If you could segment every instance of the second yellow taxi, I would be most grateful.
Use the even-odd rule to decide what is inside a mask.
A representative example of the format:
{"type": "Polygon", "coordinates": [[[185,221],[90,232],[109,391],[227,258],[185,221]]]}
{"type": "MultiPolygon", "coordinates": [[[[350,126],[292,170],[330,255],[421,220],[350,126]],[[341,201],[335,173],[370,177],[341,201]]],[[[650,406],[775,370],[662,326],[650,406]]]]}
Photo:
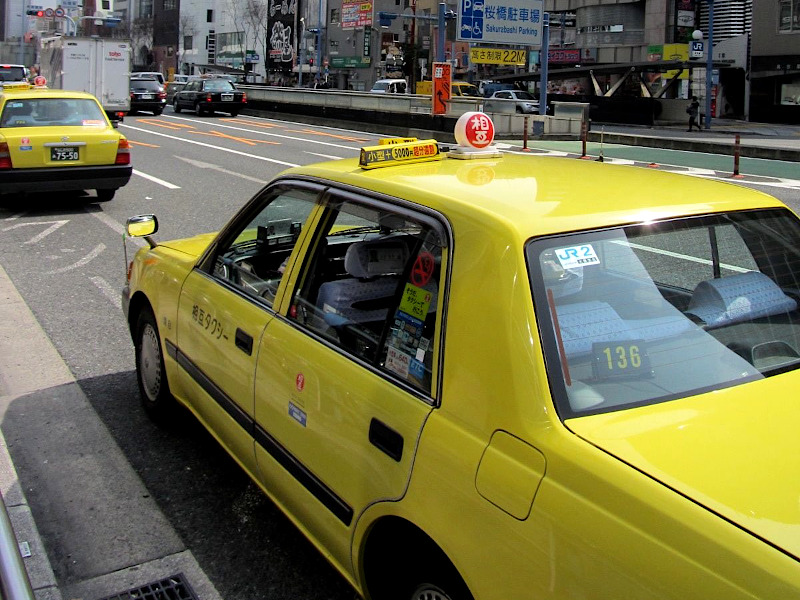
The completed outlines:
{"type": "Polygon", "coordinates": [[[0,194],[18,194],[40,192],[95,190],[98,200],[107,201],[113,198],[117,189],[127,184],[132,174],[129,141],[114,128],[96,98],[88,93],[41,88],[25,83],[5,85],[0,92],[0,194]]]}

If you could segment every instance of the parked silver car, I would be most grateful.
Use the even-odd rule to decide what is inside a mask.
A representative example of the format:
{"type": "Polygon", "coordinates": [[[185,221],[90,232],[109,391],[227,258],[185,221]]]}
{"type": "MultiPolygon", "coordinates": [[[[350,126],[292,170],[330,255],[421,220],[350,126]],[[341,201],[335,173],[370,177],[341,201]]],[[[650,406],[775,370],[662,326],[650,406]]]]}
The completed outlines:
{"type": "Polygon", "coordinates": [[[505,113],[514,112],[521,114],[529,114],[538,113],[539,109],[539,102],[533,95],[526,91],[518,90],[500,90],[495,92],[488,98],[484,101],[484,112],[490,112],[505,113]]]}

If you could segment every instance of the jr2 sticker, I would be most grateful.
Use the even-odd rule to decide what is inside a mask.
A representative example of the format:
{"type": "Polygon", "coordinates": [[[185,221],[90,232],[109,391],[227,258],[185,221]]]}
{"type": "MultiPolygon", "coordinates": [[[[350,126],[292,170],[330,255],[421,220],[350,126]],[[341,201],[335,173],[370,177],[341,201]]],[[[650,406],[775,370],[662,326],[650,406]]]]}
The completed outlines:
{"type": "Polygon", "coordinates": [[[555,250],[555,254],[564,269],[587,266],[601,263],[591,244],[582,244],[584,245],[572,246],[555,250]]]}

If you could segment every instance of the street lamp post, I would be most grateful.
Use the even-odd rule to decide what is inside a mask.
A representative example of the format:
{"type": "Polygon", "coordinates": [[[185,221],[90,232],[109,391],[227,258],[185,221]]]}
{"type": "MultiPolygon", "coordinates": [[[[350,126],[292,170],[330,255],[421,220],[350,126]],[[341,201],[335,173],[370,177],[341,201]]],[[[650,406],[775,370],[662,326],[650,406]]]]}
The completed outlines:
{"type": "Polygon", "coordinates": [[[705,116],[704,129],[710,129],[711,125],[712,97],[712,82],[713,60],[713,18],[714,0],[707,0],[708,4],[708,29],[706,81],[705,116]]]}

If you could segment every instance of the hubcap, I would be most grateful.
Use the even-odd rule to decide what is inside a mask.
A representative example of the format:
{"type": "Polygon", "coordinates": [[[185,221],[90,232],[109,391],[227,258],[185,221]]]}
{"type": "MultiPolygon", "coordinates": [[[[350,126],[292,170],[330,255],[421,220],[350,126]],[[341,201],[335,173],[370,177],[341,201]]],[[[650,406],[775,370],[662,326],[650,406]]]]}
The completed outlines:
{"type": "Polygon", "coordinates": [[[411,600],[450,600],[450,597],[446,593],[436,586],[429,584],[424,584],[417,589],[412,596],[411,600]]]}
{"type": "Polygon", "coordinates": [[[154,402],[158,399],[161,381],[161,361],[159,340],[155,329],[148,323],[143,327],[140,349],[140,375],[142,386],[149,401],[154,402]]]}

